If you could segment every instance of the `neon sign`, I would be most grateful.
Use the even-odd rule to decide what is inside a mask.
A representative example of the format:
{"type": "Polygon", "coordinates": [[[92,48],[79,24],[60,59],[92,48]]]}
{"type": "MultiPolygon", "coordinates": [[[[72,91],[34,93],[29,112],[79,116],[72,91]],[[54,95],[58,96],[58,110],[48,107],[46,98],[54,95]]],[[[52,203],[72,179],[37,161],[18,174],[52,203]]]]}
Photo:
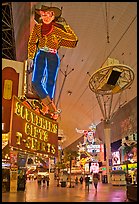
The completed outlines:
{"type": "Polygon", "coordinates": [[[14,96],[12,102],[12,110],[11,123],[10,134],[11,132],[10,139],[10,145],[16,148],[24,150],[33,152],[49,154],[55,156],[57,156],[58,150],[58,126],[57,122],[40,115],[34,111],[30,109],[18,99],[18,98],[14,96]]]}

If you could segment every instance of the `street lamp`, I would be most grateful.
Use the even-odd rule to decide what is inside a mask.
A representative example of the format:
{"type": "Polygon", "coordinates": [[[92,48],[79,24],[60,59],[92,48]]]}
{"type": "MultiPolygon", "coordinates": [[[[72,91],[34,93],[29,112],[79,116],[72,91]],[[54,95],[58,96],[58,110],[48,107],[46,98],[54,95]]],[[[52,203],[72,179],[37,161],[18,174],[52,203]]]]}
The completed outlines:
{"type": "Polygon", "coordinates": [[[118,102],[118,99],[116,102],[114,107],[111,106],[113,106],[113,102],[114,94],[121,94],[123,90],[127,89],[132,83],[134,79],[134,73],[132,69],[128,66],[123,64],[120,64],[118,60],[110,58],[108,58],[105,64],[99,69],[94,73],[92,75],[90,78],[89,83],[89,87],[95,94],[102,113],[104,121],[104,132],[105,136],[106,152],[106,165],[107,173],[108,183],[110,183],[110,168],[109,170],[111,156],[111,152],[110,131],[110,126],[111,120],[115,112],[116,107],[118,102]]]}

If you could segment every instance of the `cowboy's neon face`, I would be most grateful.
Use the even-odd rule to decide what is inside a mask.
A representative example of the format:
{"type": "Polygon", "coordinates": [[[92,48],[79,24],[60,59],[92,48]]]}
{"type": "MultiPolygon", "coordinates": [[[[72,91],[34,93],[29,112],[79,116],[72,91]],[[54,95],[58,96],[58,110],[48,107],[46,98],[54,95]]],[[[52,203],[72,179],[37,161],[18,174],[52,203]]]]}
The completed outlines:
{"type": "Polygon", "coordinates": [[[55,16],[53,11],[40,11],[41,18],[43,22],[43,23],[48,24],[49,24],[54,20],[55,16]]]}
{"type": "Polygon", "coordinates": [[[94,133],[92,132],[88,132],[87,137],[87,138],[89,142],[93,142],[94,138],[94,133]]]}

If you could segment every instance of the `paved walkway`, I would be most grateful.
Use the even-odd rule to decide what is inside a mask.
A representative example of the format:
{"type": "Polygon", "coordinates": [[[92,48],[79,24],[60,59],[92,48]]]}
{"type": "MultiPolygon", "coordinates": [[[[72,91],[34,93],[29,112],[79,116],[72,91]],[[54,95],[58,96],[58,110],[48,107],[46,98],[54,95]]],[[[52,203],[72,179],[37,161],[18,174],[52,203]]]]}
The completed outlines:
{"type": "Polygon", "coordinates": [[[126,200],[126,187],[124,186],[114,186],[110,184],[102,184],[100,181],[98,185],[98,190],[96,194],[93,184],[90,184],[89,188],[89,192],[88,190],[85,186],[85,184],[80,184],[80,183],[73,188],[63,187],[57,187],[57,182],[51,176],[49,188],[45,185],[41,186],[38,186],[37,180],[33,181],[29,181],[29,179],[26,184],[26,190],[25,192],[19,191],[17,193],[13,193],[5,192],[7,193],[2,193],[2,202],[130,202],[126,200]]]}

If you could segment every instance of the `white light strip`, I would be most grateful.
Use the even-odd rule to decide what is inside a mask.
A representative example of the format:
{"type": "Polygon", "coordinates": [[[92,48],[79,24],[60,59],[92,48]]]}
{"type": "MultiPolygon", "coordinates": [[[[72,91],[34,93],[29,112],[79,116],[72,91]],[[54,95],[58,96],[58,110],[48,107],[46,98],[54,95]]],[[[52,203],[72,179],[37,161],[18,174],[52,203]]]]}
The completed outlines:
{"type": "Polygon", "coordinates": [[[2,131],[4,131],[4,129],[5,123],[2,123],[2,131]]]}

